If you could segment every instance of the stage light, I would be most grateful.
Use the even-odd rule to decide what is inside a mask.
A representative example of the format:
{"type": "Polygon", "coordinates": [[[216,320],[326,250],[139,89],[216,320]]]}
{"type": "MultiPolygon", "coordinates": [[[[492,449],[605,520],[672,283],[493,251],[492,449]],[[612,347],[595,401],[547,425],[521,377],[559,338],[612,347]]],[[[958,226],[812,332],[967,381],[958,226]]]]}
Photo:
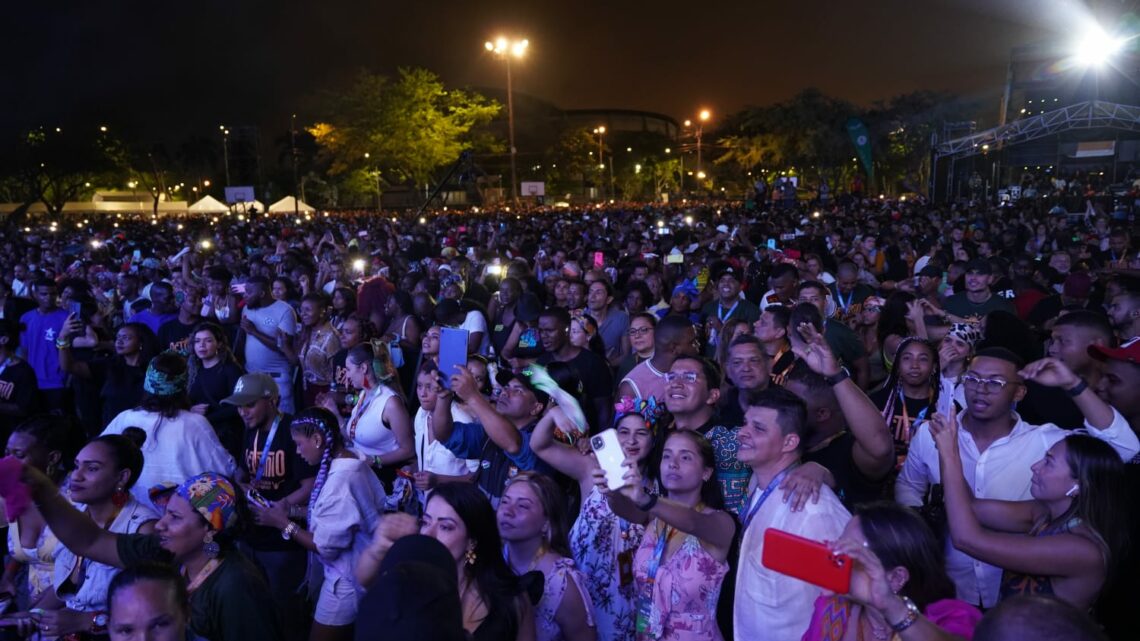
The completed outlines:
{"type": "Polygon", "coordinates": [[[1089,26],[1087,30],[1077,43],[1075,50],[1076,61],[1083,66],[1090,67],[1101,67],[1111,61],[1113,57],[1121,51],[1127,43],[1126,39],[1110,35],[1101,26],[1093,24],[1089,26]]]}

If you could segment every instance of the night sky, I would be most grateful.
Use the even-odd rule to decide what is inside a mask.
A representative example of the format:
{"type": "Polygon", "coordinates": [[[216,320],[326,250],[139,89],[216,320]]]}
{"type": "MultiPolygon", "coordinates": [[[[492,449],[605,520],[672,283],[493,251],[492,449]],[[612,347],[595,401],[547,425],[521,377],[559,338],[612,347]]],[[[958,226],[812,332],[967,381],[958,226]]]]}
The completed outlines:
{"type": "Polygon", "coordinates": [[[810,85],[862,104],[914,89],[946,89],[997,104],[1010,47],[1042,39],[1063,39],[1082,3],[1065,0],[875,0],[866,3],[835,0],[576,1],[374,2],[266,0],[112,1],[10,3],[0,53],[4,101],[0,127],[101,120],[150,138],[216,132],[218,124],[256,124],[283,130],[292,111],[305,112],[305,97],[345,79],[362,67],[389,74],[400,65],[427,67],[458,86],[500,87],[506,83],[503,67],[482,50],[483,41],[499,33],[529,37],[531,48],[527,61],[516,66],[516,88],[565,108],[625,108],[658,111],[682,120],[706,105],[717,114],[779,101],[810,85]]]}

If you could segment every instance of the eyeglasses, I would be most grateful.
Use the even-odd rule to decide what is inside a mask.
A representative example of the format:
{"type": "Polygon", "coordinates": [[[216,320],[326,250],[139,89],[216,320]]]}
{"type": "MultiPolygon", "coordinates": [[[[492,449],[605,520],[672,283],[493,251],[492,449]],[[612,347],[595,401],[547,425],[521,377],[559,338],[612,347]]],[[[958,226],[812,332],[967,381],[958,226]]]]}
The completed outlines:
{"type": "Polygon", "coordinates": [[[698,378],[698,373],[691,371],[686,371],[684,372],[667,372],[664,377],[667,383],[671,383],[679,379],[683,380],[684,382],[693,383],[697,382],[698,378]]]}
{"type": "Polygon", "coordinates": [[[881,312],[881,306],[875,305],[870,305],[863,307],[864,311],[875,313],[881,312]]]}
{"type": "Polygon", "coordinates": [[[979,389],[986,393],[1004,390],[1007,385],[1015,385],[1020,384],[1020,381],[1008,381],[1001,379],[991,379],[983,378],[970,374],[965,374],[960,379],[964,386],[973,389],[979,389]]]}
{"type": "Polygon", "coordinates": [[[644,327],[638,328],[630,327],[627,332],[629,336],[634,337],[642,336],[654,330],[652,327],[644,327]]]}

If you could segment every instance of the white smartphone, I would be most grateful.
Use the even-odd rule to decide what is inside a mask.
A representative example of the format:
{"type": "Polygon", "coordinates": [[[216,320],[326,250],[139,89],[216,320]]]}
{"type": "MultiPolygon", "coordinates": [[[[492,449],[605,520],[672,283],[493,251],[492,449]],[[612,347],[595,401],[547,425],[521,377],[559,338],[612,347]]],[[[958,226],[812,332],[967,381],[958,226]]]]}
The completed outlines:
{"type": "Polygon", "coordinates": [[[609,489],[615,491],[627,485],[623,478],[626,472],[624,462],[626,457],[620,445],[616,430],[611,428],[603,431],[590,438],[590,443],[601,468],[605,473],[609,489]]]}

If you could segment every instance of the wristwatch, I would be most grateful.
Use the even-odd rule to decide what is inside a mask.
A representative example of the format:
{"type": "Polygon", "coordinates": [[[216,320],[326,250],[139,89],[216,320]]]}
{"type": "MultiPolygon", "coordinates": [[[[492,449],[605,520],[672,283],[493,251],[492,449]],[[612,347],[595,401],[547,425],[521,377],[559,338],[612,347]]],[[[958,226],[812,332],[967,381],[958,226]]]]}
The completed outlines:
{"type": "Polygon", "coordinates": [[[913,625],[917,620],[921,613],[916,604],[909,597],[903,596],[901,598],[907,609],[907,614],[902,620],[896,623],[887,622],[895,633],[901,633],[913,625]]]}
{"type": "Polygon", "coordinates": [[[833,387],[850,378],[850,372],[843,366],[838,373],[830,376],[823,376],[824,380],[828,385],[833,387]]]}
{"type": "Polygon", "coordinates": [[[1088,382],[1084,378],[1080,378],[1078,384],[1066,390],[1067,395],[1074,398],[1078,396],[1084,392],[1088,387],[1088,382]]]}
{"type": "Polygon", "coordinates": [[[93,634],[106,634],[109,621],[108,613],[102,612],[97,612],[93,614],[90,632],[93,634]]]}

